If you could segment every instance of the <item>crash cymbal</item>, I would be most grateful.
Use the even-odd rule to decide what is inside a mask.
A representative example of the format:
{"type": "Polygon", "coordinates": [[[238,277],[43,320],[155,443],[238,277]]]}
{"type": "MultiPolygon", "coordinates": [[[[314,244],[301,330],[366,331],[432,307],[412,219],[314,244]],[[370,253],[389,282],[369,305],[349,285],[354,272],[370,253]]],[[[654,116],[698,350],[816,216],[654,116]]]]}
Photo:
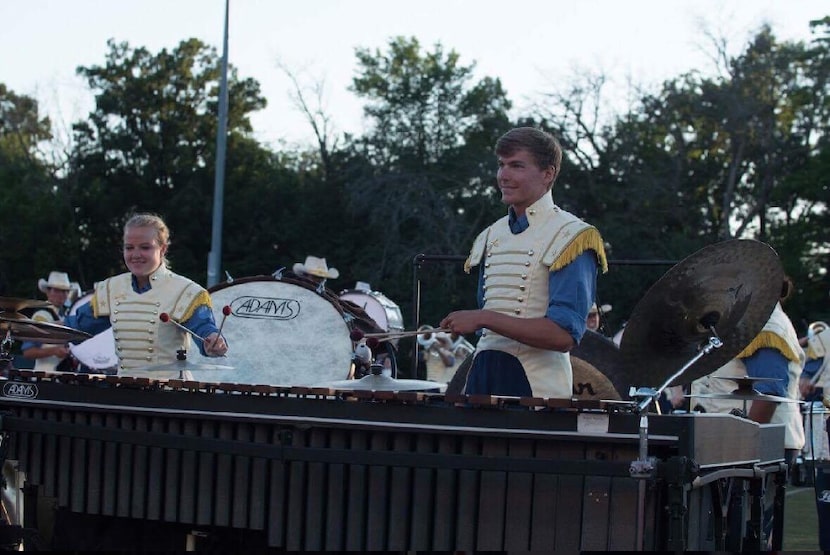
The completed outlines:
{"type": "Polygon", "coordinates": [[[224,365],[192,362],[188,360],[176,360],[172,362],[142,367],[133,369],[136,372],[159,372],[182,371],[222,371],[233,370],[235,367],[224,365]]]}
{"type": "Polygon", "coordinates": [[[597,332],[587,329],[579,344],[570,351],[572,365],[575,357],[589,364],[603,374],[613,384],[613,388],[624,398],[628,397],[627,392],[633,384],[629,374],[623,364],[620,349],[612,340],[597,332]]]}
{"type": "Polygon", "coordinates": [[[673,267],[653,285],[635,307],[623,335],[620,348],[624,365],[637,387],[658,387],[692,360],[708,342],[711,335],[709,328],[713,326],[723,345],[700,358],[668,385],[687,384],[712,372],[739,354],[763,328],[780,296],[784,275],[780,260],[774,250],[766,244],[758,241],[738,239],[725,241],[701,249],[673,267]]]}
{"type": "Polygon", "coordinates": [[[316,387],[323,387],[334,389],[356,391],[358,390],[365,391],[439,391],[447,385],[445,384],[426,380],[404,379],[396,379],[380,374],[370,374],[356,380],[341,380],[329,382],[316,387]]]}
{"type": "Polygon", "coordinates": [[[20,341],[32,341],[51,344],[66,343],[76,341],[82,341],[91,337],[88,333],[58,324],[14,317],[0,315],[0,332],[9,333],[13,339],[20,341]]]}
{"type": "Polygon", "coordinates": [[[731,393],[713,393],[693,395],[683,395],[687,398],[705,398],[731,400],[738,402],[751,401],[755,400],[785,403],[803,403],[803,401],[760,393],[756,390],[744,391],[736,390],[731,393]]]}
{"type": "Polygon", "coordinates": [[[621,400],[622,398],[618,391],[608,377],[590,363],[572,355],[571,356],[571,362],[573,373],[573,396],[578,399],[603,400],[621,400]]]}
{"type": "Polygon", "coordinates": [[[9,297],[0,297],[0,311],[9,312],[18,312],[22,309],[31,308],[54,308],[52,304],[47,301],[28,299],[9,297]]]}

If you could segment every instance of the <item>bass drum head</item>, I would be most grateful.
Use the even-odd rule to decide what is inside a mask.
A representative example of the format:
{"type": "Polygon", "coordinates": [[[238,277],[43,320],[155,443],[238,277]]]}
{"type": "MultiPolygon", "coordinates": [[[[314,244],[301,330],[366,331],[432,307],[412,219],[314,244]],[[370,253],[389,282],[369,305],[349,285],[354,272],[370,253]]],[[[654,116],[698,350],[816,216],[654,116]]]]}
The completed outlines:
{"type": "Polygon", "coordinates": [[[620,394],[608,377],[591,364],[577,357],[572,355],[571,360],[573,375],[573,394],[575,398],[582,400],[622,400],[620,394]]]}
{"type": "Polygon", "coordinates": [[[188,360],[200,363],[232,366],[233,370],[192,370],[194,379],[205,382],[222,383],[259,384],[278,386],[310,386],[329,381],[348,379],[351,368],[353,349],[349,327],[340,308],[302,281],[259,277],[237,279],[230,283],[217,285],[209,290],[212,301],[214,317],[229,345],[227,357],[203,357],[193,344],[188,360]],[[224,306],[229,306],[231,311],[222,326],[224,306]]]}
{"type": "MultiPolygon", "coordinates": [[[[622,362],[621,351],[614,341],[597,332],[587,329],[580,343],[570,351],[572,363],[575,357],[588,364],[591,368],[599,371],[612,385],[618,396],[625,400],[629,399],[628,393],[631,386],[640,384],[634,384],[622,362]]],[[[574,374],[574,383],[576,388],[576,374],[574,374]]]]}

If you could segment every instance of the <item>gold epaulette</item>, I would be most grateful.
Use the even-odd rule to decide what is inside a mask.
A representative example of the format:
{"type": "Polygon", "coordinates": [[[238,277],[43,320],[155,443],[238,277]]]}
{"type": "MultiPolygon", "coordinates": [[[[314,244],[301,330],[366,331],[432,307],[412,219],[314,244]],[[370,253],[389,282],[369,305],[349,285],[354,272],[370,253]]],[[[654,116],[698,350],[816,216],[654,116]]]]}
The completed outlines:
{"type": "Polygon", "coordinates": [[[210,308],[212,308],[212,300],[209,294],[205,289],[198,294],[182,316],[180,321],[185,322],[191,318],[199,306],[206,305],[210,308]]]}
{"type": "Polygon", "coordinates": [[[784,339],[774,333],[767,331],[761,331],[753,340],[736,358],[746,358],[753,355],[756,351],[762,348],[771,348],[777,350],[786,358],[791,361],[798,363],[800,362],[799,356],[794,352],[784,339]]]}
{"type": "Polygon", "coordinates": [[[577,235],[573,239],[554,262],[550,269],[552,271],[556,271],[564,267],[572,262],[581,254],[587,250],[594,250],[596,254],[598,264],[601,268],[603,273],[608,272],[608,264],[603,242],[601,236],[596,228],[592,227],[587,227],[577,235]]]}

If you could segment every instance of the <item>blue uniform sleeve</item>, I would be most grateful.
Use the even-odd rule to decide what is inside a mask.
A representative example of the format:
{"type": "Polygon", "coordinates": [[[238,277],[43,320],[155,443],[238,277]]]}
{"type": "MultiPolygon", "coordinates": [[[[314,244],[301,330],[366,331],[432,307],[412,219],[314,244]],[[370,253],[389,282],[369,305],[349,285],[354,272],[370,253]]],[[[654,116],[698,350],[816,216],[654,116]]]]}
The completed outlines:
{"type": "Polygon", "coordinates": [[[93,314],[91,303],[86,303],[78,308],[75,314],[67,315],[64,321],[64,325],[71,328],[86,332],[92,335],[96,335],[111,327],[111,323],[108,316],[95,317],[93,314]]]}
{"type": "Polygon", "coordinates": [[[27,350],[28,349],[35,347],[39,347],[43,344],[42,343],[30,341],[24,341],[26,342],[22,342],[20,348],[21,352],[23,352],[27,350]]]}
{"type": "MultiPolygon", "coordinates": [[[[206,305],[200,305],[194,312],[190,318],[182,323],[185,327],[196,334],[201,337],[206,337],[212,333],[218,332],[214,317],[211,308],[206,305]]],[[[200,339],[193,338],[200,351],[203,356],[207,356],[203,343],[200,339]]]]}
{"type": "Polygon", "coordinates": [[[750,356],[742,359],[747,369],[749,377],[758,378],[774,378],[778,381],[755,382],[754,387],[758,392],[787,398],[787,390],[789,383],[789,376],[788,359],[780,351],[770,348],[761,348],[750,356]]]}
{"type": "Polygon", "coordinates": [[[580,342],[587,328],[586,318],[595,297],[596,289],[597,263],[595,251],[590,250],[582,253],[572,262],[559,270],[550,273],[549,280],[549,303],[546,316],[570,333],[576,344],[580,342]]]}

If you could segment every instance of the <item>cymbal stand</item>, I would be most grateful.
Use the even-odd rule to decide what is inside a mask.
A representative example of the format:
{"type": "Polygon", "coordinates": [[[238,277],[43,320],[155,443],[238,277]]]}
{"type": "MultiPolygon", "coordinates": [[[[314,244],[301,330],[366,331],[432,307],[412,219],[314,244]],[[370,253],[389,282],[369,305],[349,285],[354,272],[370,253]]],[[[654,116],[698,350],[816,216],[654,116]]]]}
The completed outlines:
{"type": "Polygon", "coordinates": [[[12,366],[13,356],[10,352],[14,342],[14,340],[11,335],[11,330],[7,330],[6,335],[0,343],[0,373],[6,376],[7,370],[12,366]]]}
{"type": "Polygon", "coordinates": [[[706,345],[679,370],[669,377],[658,389],[648,388],[640,388],[631,392],[631,396],[642,399],[636,404],[639,417],[639,458],[631,463],[629,470],[631,477],[641,480],[638,486],[638,523],[636,532],[635,545],[637,550],[643,551],[645,511],[645,479],[653,477],[656,467],[656,457],[648,457],[648,408],[674,380],[678,378],[699,359],[724,345],[716,333],[713,326],[709,328],[712,334],[706,345]]]}

